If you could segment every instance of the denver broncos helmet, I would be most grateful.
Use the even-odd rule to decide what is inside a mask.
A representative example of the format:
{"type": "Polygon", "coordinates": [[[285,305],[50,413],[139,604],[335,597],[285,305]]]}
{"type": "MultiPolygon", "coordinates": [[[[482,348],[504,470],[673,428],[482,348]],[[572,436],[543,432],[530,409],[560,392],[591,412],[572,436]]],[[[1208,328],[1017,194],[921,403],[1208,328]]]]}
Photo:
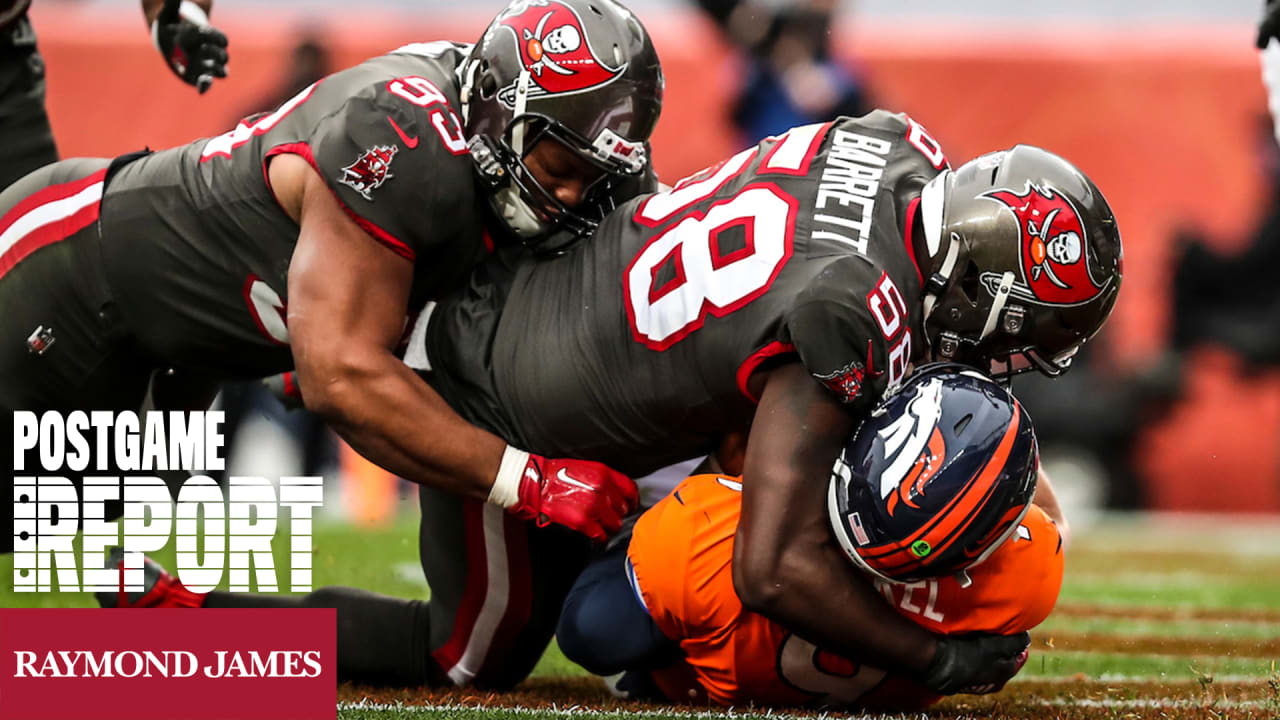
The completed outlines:
{"type": "Polygon", "coordinates": [[[935,359],[969,363],[999,378],[1035,368],[1052,377],[1064,372],[1081,345],[1101,328],[1114,306],[1122,279],[1122,245],[1115,218],[1103,194],[1087,176],[1061,157],[1034,146],[1018,145],[1009,150],[989,153],[935,177],[922,191],[920,207],[929,260],[924,291],[925,331],[935,359]]]}
{"type": "Polygon", "coordinates": [[[1038,449],[1032,421],[1016,399],[1002,386],[974,370],[951,362],[921,366],[896,392],[886,396],[856,430],[834,465],[828,495],[829,519],[841,548],[861,570],[895,583],[959,572],[982,561],[1015,530],[1028,508],[1037,485],[1038,449]]]}
{"type": "Polygon", "coordinates": [[[525,244],[545,250],[551,236],[575,239],[589,234],[612,206],[612,188],[647,171],[647,143],[660,115],[664,83],[660,63],[650,37],[635,15],[614,0],[514,0],[493,20],[460,69],[464,123],[478,177],[489,192],[491,208],[525,244]],[[523,162],[527,153],[543,139],[555,139],[602,174],[584,193],[584,201],[574,209],[566,206],[538,182],[523,162]]]}

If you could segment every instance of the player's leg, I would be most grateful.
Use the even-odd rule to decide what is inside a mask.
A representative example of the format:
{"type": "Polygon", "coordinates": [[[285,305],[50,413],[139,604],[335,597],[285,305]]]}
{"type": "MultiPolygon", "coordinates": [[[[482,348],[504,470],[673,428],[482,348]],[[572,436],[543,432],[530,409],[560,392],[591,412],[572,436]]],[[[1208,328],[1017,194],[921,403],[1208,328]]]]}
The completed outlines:
{"type": "Polygon", "coordinates": [[[594,674],[606,676],[629,670],[648,670],[669,664],[680,656],[679,645],[665,636],[650,616],[636,590],[624,540],[592,562],[577,580],[565,601],[556,634],[559,646],[566,656],[594,674]]]}
{"type": "Polygon", "coordinates": [[[430,664],[427,649],[428,619],[427,602],[387,596],[356,588],[333,586],[321,588],[304,596],[285,596],[214,591],[205,596],[203,607],[215,608],[334,608],[337,612],[337,671],[339,680],[359,682],[380,686],[418,686],[443,684],[443,679],[430,664]]]}
{"type": "Polygon", "coordinates": [[[551,641],[565,596],[589,558],[590,544],[584,537],[557,527],[538,528],[509,515],[496,506],[463,500],[423,486],[419,491],[423,517],[420,546],[423,566],[431,590],[430,615],[432,658],[453,684],[500,690],[512,687],[526,678],[551,641]]]}
{"type": "MultiPolygon", "coordinates": [[[[116,314],[100,268],[100,245],[96,225],[103,178],[109,161],[102,159],[73,159],[42,167],[0,192],[0,330],[0,403],[6,447],[13,437],[12,411],[137,410],[145,393],[150,367],[130,341],[116,314]]],[[[4,477],[0,497],[11,498],[15,465],[6,463],[0,470],[4,477]]],[[[35,452],[30,452],[23,469],[43,474],[71,476],[57,468],[39,469],[35,452]]],[[[0,551],[12,550],[13,535],[6,524],[0,537],[0,551]]],[[[1,514],[6,521],[11,517],[7,510],[1,514]]]]}
{"type": "Polygon", "coordinates": [[[58,160],[57,152],[45,107],[45,74],[43,61],[37,50],[35,37],[29,19],[22,18],[6,29],[0,31],[0,139],[0,189],[4,189],[28,173],[58,160]]]}
{"type": "MultiPolygon", "coordinates": [[[[144,577],[142,589],[132,592],[117,591],[97,593],[97,600],[103,608],[332,608],[337,609],[337,670],[339,679],[388,686],[414,686],[443,683],[438,675],[433,683],[428,676],[426,642],[426,602],[389,597],[354,588],[326,587],[305,595],[295,596],[217,591],[204,594],[192,592],[156,563],[148,558],[144,562],[144,577]]],[[[122,569],[123,553],[116,547],[107,557],[107,565],[122,569]]]]}
{"type": "MultiPolygon", "coordinates": [[[[338,609],[338,671],[340,679],[383,685],[459,684],[495,689],[510,688],[526,677],[550,643],[565,596],[589,557],[590,543],[580,535],[556,527],[536,528],[491,505],[463,501],[446,493],[422,487],[421,498],[420,556],[432,596],[430,603],[385,596],[353,588],[329,587],[298,597],[211,592],[199,602],[205,607],[333,607],[338,609]]],[[[149,587],[137,598],[99,597],[104,606],[176,607],[188,604],[181,590],[168,597],[149,597],[149,587]]],[[[162,595],[175,584],[165,583],[162,595]]]]}

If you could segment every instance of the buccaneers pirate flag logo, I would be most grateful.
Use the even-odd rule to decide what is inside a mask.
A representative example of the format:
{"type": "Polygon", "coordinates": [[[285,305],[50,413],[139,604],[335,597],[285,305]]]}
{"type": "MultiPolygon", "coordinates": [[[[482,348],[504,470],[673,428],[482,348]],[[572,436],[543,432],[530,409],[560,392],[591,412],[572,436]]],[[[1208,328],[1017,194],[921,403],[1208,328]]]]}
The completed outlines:
{"type": "MultiPolygon", "coordinates": [[[[1022,281],[1014,283],[1012,294],[1025,300],[1047,305],[1074,306],[1088,302],[1099,296],[1111,282],[1110,277],[1100,283],[1093,278],[1088,240],[1077,212],[1066,198],[1052,189],[1039,187],[1028,181],[1021,194],[1005,189],[991,191],[982,195],[1004,204],[1016,216],[1020,231],[1020,263],[1023,276],[1022,281]]],[[[1000,283],[1000,277],[993,273],[984,273],[981,280],[993,294],[1000,283]]]]}
{"type": "Polygon", "coordinates": [[[377,188],[393,176],[390,172],[390,164],[400,147],[393,144],[376,146],[364,151],[354,162],[342,169],[337,181],[354,189],[366,200],[372,201],[371,191],[377,188]]]}
{"type": "MultiPolygon", "coordinates": [[[[530,98],[545,94],[569,94],[585,91],[611,82],[626,69],[625,62],[618,67],[611,67],[597,57],[591,47],[581,20],[572,8],[555,0],[529,0],[523,3],[516,3],[498,23],[514,35],[523,66],[529,72],[530,84],[527,90],[530,98]]],[[[504,104],[513,107],[516,84],[500,90],[499,97],[504,104]]]]}

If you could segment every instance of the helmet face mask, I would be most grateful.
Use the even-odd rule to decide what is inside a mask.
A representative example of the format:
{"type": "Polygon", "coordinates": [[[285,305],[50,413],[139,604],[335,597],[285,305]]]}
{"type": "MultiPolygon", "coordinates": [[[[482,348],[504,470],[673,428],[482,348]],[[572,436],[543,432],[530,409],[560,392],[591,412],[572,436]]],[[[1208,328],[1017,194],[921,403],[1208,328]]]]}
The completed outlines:
{"type": "Polygon", "coordinates": [[[934,178],[921,193],[921,211],[930,267],[925,289],[925,331],[934,359],[966,363],[1003,378],[1033,369],[1053,377],[1064,373],[1081,345],[1098,331],[1114,307],[1122,277],[1122,247],[1114,216],[1094,183],[1060,157],[1031,146],[1017,146],[1010,150],[987,154],[934,178]]]}
{"type": "Polygon", "coordinates": [[[1038,448],[1032,423],[1017,401],[1004,388],[974,370],[957,364],[938,363],[922,367],[896,392],[885,397],[854,434],[835,463],[828,491],[829,518],[838,543],[855,565],[871,575],[890,582],[906,582],[960,572],[981,562],[1013,533],[1028,508],[1037,486],[1038,448]]]}
{"type": "Polygon", "coordinates": [[[594,152],[584,138],[551,119],[538,114],[527,113],[510,122],[502,136],[495,140],[483,135],[473,137],[471,143],[473,155],[493,157],[487,172],[480,171],[481,177],[489,180],[490,202],[495,212],[505,219],[513,232],[540,252],[553,253],[563,248],[549,246],[542,240],[563,229],[573,238],[589,235],[614,205],[612,192],[621,178],[639,176],[644,170],[644,162],[623,164],[594,152]],[[583,184],[580,203],[573,208],[565,204],[539,180],[526,161],[542,143],[556,143],[574,158],[575,171],[583,184]],[[523,153],[517,151],[516,147],[524,147],[523,153]]]}
{"type": "Polygon", "coordinates": [[[541,252],[558,252],[590,233],[613,206],[613,192],[623,181],[643,175],[647,168],[647,143],[660,113],[663,84],[660,64],[647,33],[634,15],[613,0],[516,0],[494,19],[460,70],[464,121],[480,184],[490,192],[490,206],[522,242],[541,252]],[[549,178],[539,178],[524,161],[539,143],[555,141],[577,159],[576,165],[584,169],[582,201],[572,208],[558,200],[549,178]],[[549,237],[564,241],[557,247],[548,247],[549,237]]]}

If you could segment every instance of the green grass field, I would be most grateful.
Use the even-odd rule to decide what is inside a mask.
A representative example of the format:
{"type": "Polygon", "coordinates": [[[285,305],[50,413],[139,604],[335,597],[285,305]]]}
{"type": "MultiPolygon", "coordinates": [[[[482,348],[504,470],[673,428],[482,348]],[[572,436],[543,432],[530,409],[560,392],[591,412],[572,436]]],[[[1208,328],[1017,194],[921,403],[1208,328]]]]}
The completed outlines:
{"type": "MultiPolygon", "coordinates": [[[[1280,520],[1118,517],[1078,533],[1068,557],[1066,581],[1055,613],[1033,633],[1033,655],[1021,674],[999,698],[959,698],[947,700],[929,716],[1146,717],[1280,717],[1280,682],[1274,663],[1280,656],[1280,520]]],[[[340,689],[339,718],[433,717],[498,719],[574,715],[670,717],[729,717],[721,711],[640,706],[613,701],[552,646],[522,691],[506,697],[455,691],[399,694],[392,701],[350,686],[340,689]]],[[[409,516],[391,527],[372,529],[320,524],[314,538],[314,585],[350,585],[407,597],[427,597],[428,591],[417,570],[416,519],[409,516]]],[[[90,595],[12,593],[12,556],[0,557],[0,607],[77,607],[93,605],[90,595]]],[[[155,557],[172,567],[172,549],[155,557]]],[[[733,717],[765,715],[742,708],[733,717]]],[[[277,569],[287,567],[287,557],[277,553],[277,569]]]]}

